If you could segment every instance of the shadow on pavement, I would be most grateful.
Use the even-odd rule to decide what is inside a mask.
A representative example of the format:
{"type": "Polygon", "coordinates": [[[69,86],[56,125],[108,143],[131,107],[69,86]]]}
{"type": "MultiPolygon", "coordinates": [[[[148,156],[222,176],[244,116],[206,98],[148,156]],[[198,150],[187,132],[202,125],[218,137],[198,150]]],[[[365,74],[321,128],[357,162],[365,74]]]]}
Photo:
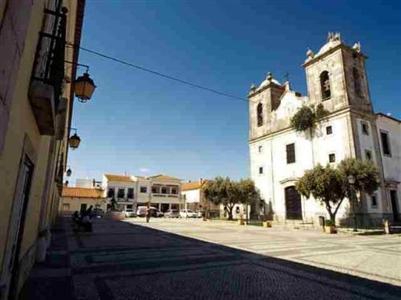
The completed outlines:
{"type": "Polygon", "coordinates": [[[21,299],[122,299],[314,299],[401,299],[401,288],[396,286],[311,266],[239,250],[125,222],[106,220],[94,220],[94,233],[72,233],[70,219],[60,219],[63,229],[55,232],[52,247],[46,263],[35,267],[21,294],[21,299]],[[61,260],[54,259],[54,255],[59,255],[61,260]]]}

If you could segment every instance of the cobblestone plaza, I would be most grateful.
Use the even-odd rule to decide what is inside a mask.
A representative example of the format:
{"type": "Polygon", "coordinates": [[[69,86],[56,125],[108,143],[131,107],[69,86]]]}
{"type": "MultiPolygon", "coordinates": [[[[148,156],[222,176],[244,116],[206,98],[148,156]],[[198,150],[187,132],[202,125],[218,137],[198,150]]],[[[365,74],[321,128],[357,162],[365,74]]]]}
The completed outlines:
{"type": "Polygon", "coordinates": [[[199,220],[178,220],[152,219],[148,225],[141,218],[121,222],[102,219],[94,221],[94,233],[73,233],[69,219],[61,220],[53,235],[53,241],[46,264],[36,266],[23,291],[22,299],[305,299],[399,299],[401,293],[400,282],[400,236],[355,236],[346,234],[328,235],[313,231],[296,231],[283,228],[266,229],[254,226],[241,226],[225,222],[203,222],[199,220]]]}

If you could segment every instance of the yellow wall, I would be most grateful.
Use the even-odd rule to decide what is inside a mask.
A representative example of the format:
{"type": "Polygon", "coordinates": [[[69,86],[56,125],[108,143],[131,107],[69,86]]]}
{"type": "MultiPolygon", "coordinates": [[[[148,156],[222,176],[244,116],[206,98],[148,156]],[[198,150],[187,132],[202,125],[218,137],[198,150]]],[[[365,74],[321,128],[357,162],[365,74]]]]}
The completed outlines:
{"type": "MultiPolygon", "coordinates": [[[[40,136],[28,97],[28,93],[33,65],[38,41],[38,34],[41,30],[46,0],[32,2],[31,16],[18,71],[16,75],[16,83],[10,109],[10,116],[3,150],[0,155],[0,277],[4,274],[3,269],[5,252],[10,246],[11,242],[9,238],[10,221],[18,173],[24,145],[24,141],[28,141],[30,157],[34,165],[34,170],[26,215],[24,232],[19,259],[21,260],[21,278],[26,277],[34,261],[38,231],[48,226],[54,221],[59,205],[59,191],[57,185],[54,181],[54,177],[57,160],[58,147],[63,152],[67,152],[67,132],[63,141],[55,141],[53,136],[40,136]],[[44,188],[48,182],[48,189],[44,188]]],[[[66,0],[63,5],[68,8],[67,41],[74,41],[75,27],[76,0],[66,0]]],[[[70,47],[66,52],[66,60],[73,61],[73,51],[70,47]]],[[[67,83],[63,97],[70,99],[70,85],[67,83]]],[[[3,1],[0,1],[0,20],[3,16],[3,1]]],[[[66,69],[71,77],[72,65],[66,65],[66,69]]]]}
{"type": "MultiPolygon", "coordinates": [[[[0,194],[2,198],[0,202],[0,243],[1,247],[5,247],[7,237],[8,225],[19,167],[25,135],[27,136],[32,144],[35,154],[37,154],[39,149],[41,139],[27,96],[34,56],[35,54],[38,32],[40,30],[44,7],[42,2],[35,2],[32,11],[32,16],[27,35],[27,37],[19,71],[10,113],[10,118],[5,142],[5,146],[0,158],[0,194]]],[[[34,177],[37,172],[40,173],[41,166],[35,163],[34,177]]],[[[39,184],[35,179],[33,183],[36,188],[40,188],[39,184]]],[[[3,248],[0,252],[0,262],[3,258],[3,248]]],[[[37,199],[32,199],[31,203],[37,201],[37,199]]]]}
{"type": "Polygon", "coordinates": [[[81,198],[62,197],[60,203],[60,209],[59,209],[61,213],[70,213],[76,211],[80,212],[81,204],[87,204],[87,209],[91,204],[95,209],[96,205],[100,205],[100,208],[106,211],[107,206],[106,201],[106,199],[83,198],[82,198],[81,198]],[[69,209],[67,210],[65,209],[63,204],[69,204],[69,209]]]}

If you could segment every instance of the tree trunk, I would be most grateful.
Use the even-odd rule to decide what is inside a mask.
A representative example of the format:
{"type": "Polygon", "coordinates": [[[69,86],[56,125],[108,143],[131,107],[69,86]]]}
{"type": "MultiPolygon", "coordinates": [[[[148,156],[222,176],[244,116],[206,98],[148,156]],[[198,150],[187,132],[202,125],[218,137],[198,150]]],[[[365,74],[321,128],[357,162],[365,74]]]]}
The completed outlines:
{"type": "Polygon", "coordinates": [[[330,205],[331,204],[326,203],[326,209],[328,212],[330,217],[330,221],[331,221],[334,226],[335,224],[335,219],[337,211],[337,208],[333,213],[330,205]]]}
{"type": "Polygon", "coordinates": [[[232,216],[233,210],[234,207],[227,207],[228,216],[228,220],[233,220],[233,214],[232,216]]]}

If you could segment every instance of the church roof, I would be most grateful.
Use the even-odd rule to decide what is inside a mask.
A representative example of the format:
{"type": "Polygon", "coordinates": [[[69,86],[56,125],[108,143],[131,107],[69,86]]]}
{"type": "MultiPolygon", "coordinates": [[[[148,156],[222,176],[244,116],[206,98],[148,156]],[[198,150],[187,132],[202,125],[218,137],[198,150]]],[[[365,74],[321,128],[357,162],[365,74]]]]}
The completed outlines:
{"type": "Polygon", "coordinates": [[[328,40],[320,49],[316,55],[320,55],[341,44],[342,44],[341,37],[339,33],[329,33],[328,40]]]}

